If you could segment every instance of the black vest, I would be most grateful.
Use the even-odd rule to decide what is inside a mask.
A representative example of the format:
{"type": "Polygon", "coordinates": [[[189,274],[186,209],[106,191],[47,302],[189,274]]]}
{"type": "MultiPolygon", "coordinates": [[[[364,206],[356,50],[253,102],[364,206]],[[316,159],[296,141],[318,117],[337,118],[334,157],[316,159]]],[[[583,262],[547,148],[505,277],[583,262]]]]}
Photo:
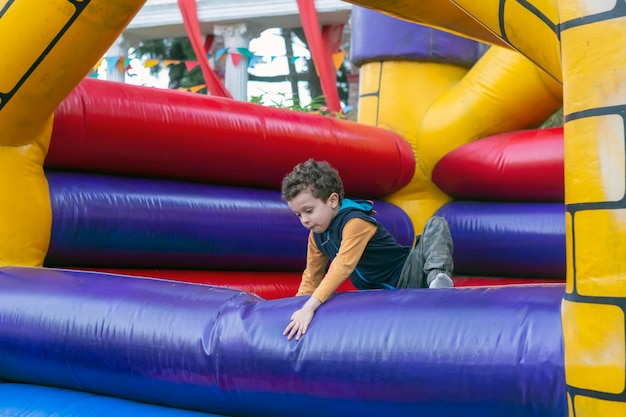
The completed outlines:
{"type": "Polygon", "coordinates": [[[387,231],[385,227],[369,215],[373,212],[371,203],[364,201],[355,201],[344,199],[340,210],[331,223],[327,231],[322,233],[314,233],[314,239],[318,249],[327,256],[330,260],[334,259],[339,250],[342,239],[343,229],[348,221],[354,218],[359,218],[377,225],[377,230],[368,243],[354,271],[349,277],[354,286],[359,289],[372,289],[395,288],[405,261],[411,248],[398,244],[393,236],[387,231]]]}

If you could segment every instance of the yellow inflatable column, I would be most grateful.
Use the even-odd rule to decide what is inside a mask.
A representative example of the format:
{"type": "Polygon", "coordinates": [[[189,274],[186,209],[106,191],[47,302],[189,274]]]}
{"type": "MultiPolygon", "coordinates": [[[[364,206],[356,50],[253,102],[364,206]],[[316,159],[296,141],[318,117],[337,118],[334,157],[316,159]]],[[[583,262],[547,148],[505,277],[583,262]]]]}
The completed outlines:
{"type": "Polygon", "coordinates": [[[58,105],[86,75],[119,35],[146,0],[113,1],[103,0],[50,0],[44,1],[32,0],[8,1],[0,18],[0,49],[3,57],[0,63],[0,124],[3,133],[0,142],[1,146],[18,146],[30,143],[41,133],[46,121],[58,105]]]}
{"type": "Polygon", "coordinates": [[[626,11],[622,2],[599,2],[588,0],[559,0],[563,69],[565,128],[567,274],[566,292],[562,307],[567,391],[571,416],[584,417],[626,416],[626,346],[625,323],[626,295],[626,136],[626,11]]]}
{"type": "Polygon", "coordinates": [[[14,265],[41,266],[49,245],[51,222],[51,212],[48,188],[43,171],[43,163],[49,145],[54,110],[73,88],[80,82],[113,42],[146,0],[27,0],[11,1],[0,2],[4,5],[0,11],[0,105],[0,235],[0,266],[14,265]]]}
{"type": "MultiPolygon", "coordinates": [[[[407,61],[384,61],[364,64],[360,70],[359,122],[389,129],[396,132],[408,140],[415,150],[415,139],[421,122],[433,101],[461,79],[468,72],[466,68],[448,64],[411,62],[407,61]]],[[[387,200],[401,207],[409,216],[417,233],[422,230],[425,223],[439,207],[451,199],[425,177],[419,166],[419,157],[414,177],[408,186],[388,197],[387,200]]]]}
{"type": "Polygon", "coordinates": [[[13,147],[9,146],[0,146],[0,267],[13,265],[36,266],[41,266],[48,249],[50,237],[51,214],[50,201],[47,182],[43,172],[43,161],[47,152],[52,128],[52,118],[50,118],[45,127],[33,144],[13,147]]]}
{"type": "Polygon", "coordinates": [[[420,167],[429,180],[435,166],[446,154],[467,143],[502,132],[537,127],[562,106],[562,88],[559,83],[518,52],[509,49],[492,46],[459,83],[448,90],[431,105],[424,117],[416,138],[416,151],[420,158],[420,167]]]}
{"type": "MultiPolygon", "coordinates": [[[[423,119],[434,101],[460,81],[481,54],[482,48],[479,43],[428,27],[398,20],[387,15],[355,6],[352,12],[352,31],[351,54],[352,61],[361,67],[360,78],[359,121],[394,131],[406,139],[415,152],[416,146],[415,140],[423,119]]],[[[439,207],[450,199],[425,177],[417,165],[414,177],[409,185],[385,199],[402,208],[411,219],[416,233],[420,233],[425,223],[439,207]]],[[[420,164],[420,156],[416,154],[416,164],[420,164]]]]}
{"type": "Polygon", "coordinates": [[[409,44],[411,30],[403,28],[404,22],[393,27],[390,23],[358,8],[353,8],[353,62],[362,59],[359,110],[359,121],[390,129],[399,133],[412,145],[417,161],[416,173],[411,185],[386,199],[405,209],[418,233],[427,220],[441,205],[450,200],[431,181],[432,170],[442,157],[464,144],[495,134],[512,130],[536,127],[562,106],[562,87],[560,83],[521,54],[511,49],[493,46],[479,59],[476,53],[472,62],[458,59],[459,52],[468,46],[460,38],[418,25],[413,26],[433,32],[426,38],[416,36],[412,41],[414,52],[403,45],[409,44]],[[369,31],[364,31],[357,25],[366,20],[370,22],[369,31]],[[432,47],[438,37],[442,39],[441,44],[432,47]],[[390,51],[403,51],[395,58],[390,51]],[[377,52],[381,45],[386,45],[385,51],[377,52]],[[359,41],[357,36],[366,37],[367,41],[359,41]],[[363,51],[369,49],[369,55],[363,51]]]}

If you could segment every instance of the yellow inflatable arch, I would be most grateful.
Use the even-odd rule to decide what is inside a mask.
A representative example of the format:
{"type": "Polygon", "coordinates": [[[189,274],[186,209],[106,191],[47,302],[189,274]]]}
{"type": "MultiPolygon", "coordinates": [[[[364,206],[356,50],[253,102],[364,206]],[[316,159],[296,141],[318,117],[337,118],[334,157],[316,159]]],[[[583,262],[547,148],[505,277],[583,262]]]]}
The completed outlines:
{"type": "Polygon", "coordinates": [[[19,0],[2,1],[3,6],[0,10],[0,50],[4,51],[0,66],[0,126],[2,133],[0,137],[0,266],[13,265],[42,266],[49,244],[52,219],[48,186],[43,170],[43,164],[50,142],[53,112],[61,102],[89,72],[144,4],[146,0],[19,0]]]}
{"type": "MultiPolygon", "coordinates": [[[[518,124],[532,124],[560,106],[563,97],[565,123],[567,282],[563,305],[563,323],[568,400],[572,416],[626,416],[626,342],[624,312],[626,305],[626,256],[626,205],[625,106],[626,96],[626,8],[623,2],[590,0],[397,0],[352,0],[350,2],[496,45],[468,72],[453,67],[395,62],[367,64],[362,73],[362,89],[382,88],[376,99],[362,101],[360,118],[366,122],[376,119],[380,125],[396,130],[410,140],[421,164],[413,184],[391,198],[411,214],[416,227],[448,198],[428,182],[429,172],[440,157],[461,144],[495,133],[520,128],[518,124]],[[477,95],[472,120],[463,117],[463,108],[455,108],[455,97],[488,80],[493,101],[477,95]],[[427,100],[397,118],[407,91],[418,89],[427,100]],[[499,85],[510,85],[514,77],[519,87],[518,95],[499,96],[499,85]],[[506,118],[513,109],[528,116],[522,123],[506,118]],[[408,116],[421,121],[419,127],[408,127],[400,122],[408,116]],[[441,125],[439,111],[452,115],[452,122],[441,125]],[[432,146],[434,138],[442,134],[453,139],[432,146]],[[428,88],[418,87],[424,76],[433,81],[428,88]],[[371,82],[375,77],[381,84],[371,82]]],[[[0,64],[0,181],[0,265],[42,265],[50,236],[51,211],[43,164],[48,147],[54,109],[90,70],[141,7],[146,0],[6,0],[0,10],[0,47],[5,53],[0,64]]]]}
{"type": "Polygon", "coordinates": [[[494,47],[467,74],[455,73],[443,67],[433,71],[437,76],[422,77],[427,68],[407,69],[408,65],[424,65],[396,62],[366,64],[362,84],[365,94],[374,84],[368,81],[378,72],[383,82],[377,103],[363,102],[360,120],[400,131],[412,143],[421,167],[412,185],[390,198],[410,212],[417,227],[447,199],[427,181],[433,166],[446,153],[462,144],[491,134],[519,128],[506,122],[506,114],[511,105],[504,97],[498,97],[499,85],[511,87],[511,76],[521,88],[516,97],[519,112],[527,112],[528,120],[544,115],[562,96],[565,119],[565,178],[567,262],[567,282],[562,308],[567,388],[570,415],[578,417],[626,415],[626,341],[624,311],[626,307],[626,120],[626,7],[623,2],[587,0],[403,0],[392,2],[381,0],[350,0],[350,2],[404,19],[434,27],[500,46],[494,47]],[[393,100],[424,79],[428,81],[425,93],[432,101],[414,110],[413,120],[421,121],[420,127],[407,127],[395,116],[402,101],[393,100]],[[486,82],[489,93],[502,108],[485,99],[475,101],[471,121],[455,103],[460,94],[473,90],[477,81],[486,82]],[[440,116],[446,110],[447,119],[440,116]]]}

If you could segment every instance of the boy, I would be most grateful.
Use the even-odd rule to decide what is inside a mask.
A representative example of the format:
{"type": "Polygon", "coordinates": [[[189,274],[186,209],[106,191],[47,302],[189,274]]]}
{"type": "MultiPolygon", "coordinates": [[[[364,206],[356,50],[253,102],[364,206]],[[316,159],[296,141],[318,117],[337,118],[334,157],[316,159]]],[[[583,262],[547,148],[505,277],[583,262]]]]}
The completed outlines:
{"type": "Polygon", "coordinates": [[[450,277],[453,267],[452,254],[453,246],[447,221],[440,217],[433,217],[426,224],[422,235],[414,249],[398,244],[390,233],[370,215],[375,213],[371,202],[351,200],[344,198],[343,184],[337,171],[325,162],[310,160],[297,165],[282,181],[282,197],[300,220],[303,226],[310,230],[308,241],[307,262],[297,294],[310,296],[302,308],[294,312],[283,334],[290,340],[294,337],[298,340],[305,334],[317,308],[329,298],[348,276],[357,289],[432,288],[452,287],[453,283],[450,277]],[[330,259],[330,265],[324,277],[326,267],[330,259]]]}

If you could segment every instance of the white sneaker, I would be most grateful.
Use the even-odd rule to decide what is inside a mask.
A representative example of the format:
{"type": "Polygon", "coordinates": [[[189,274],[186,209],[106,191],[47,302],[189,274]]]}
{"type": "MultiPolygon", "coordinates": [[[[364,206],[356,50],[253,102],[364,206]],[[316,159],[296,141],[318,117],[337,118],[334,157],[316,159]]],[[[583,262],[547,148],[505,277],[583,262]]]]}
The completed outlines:
{"type": "Polygon", "coordinates": [[[431,282],[429,285],[429,288],[450,288],[454,287],[453,281],[452,280],[447,274],[443,273],[439,273],[431,282]]]}

